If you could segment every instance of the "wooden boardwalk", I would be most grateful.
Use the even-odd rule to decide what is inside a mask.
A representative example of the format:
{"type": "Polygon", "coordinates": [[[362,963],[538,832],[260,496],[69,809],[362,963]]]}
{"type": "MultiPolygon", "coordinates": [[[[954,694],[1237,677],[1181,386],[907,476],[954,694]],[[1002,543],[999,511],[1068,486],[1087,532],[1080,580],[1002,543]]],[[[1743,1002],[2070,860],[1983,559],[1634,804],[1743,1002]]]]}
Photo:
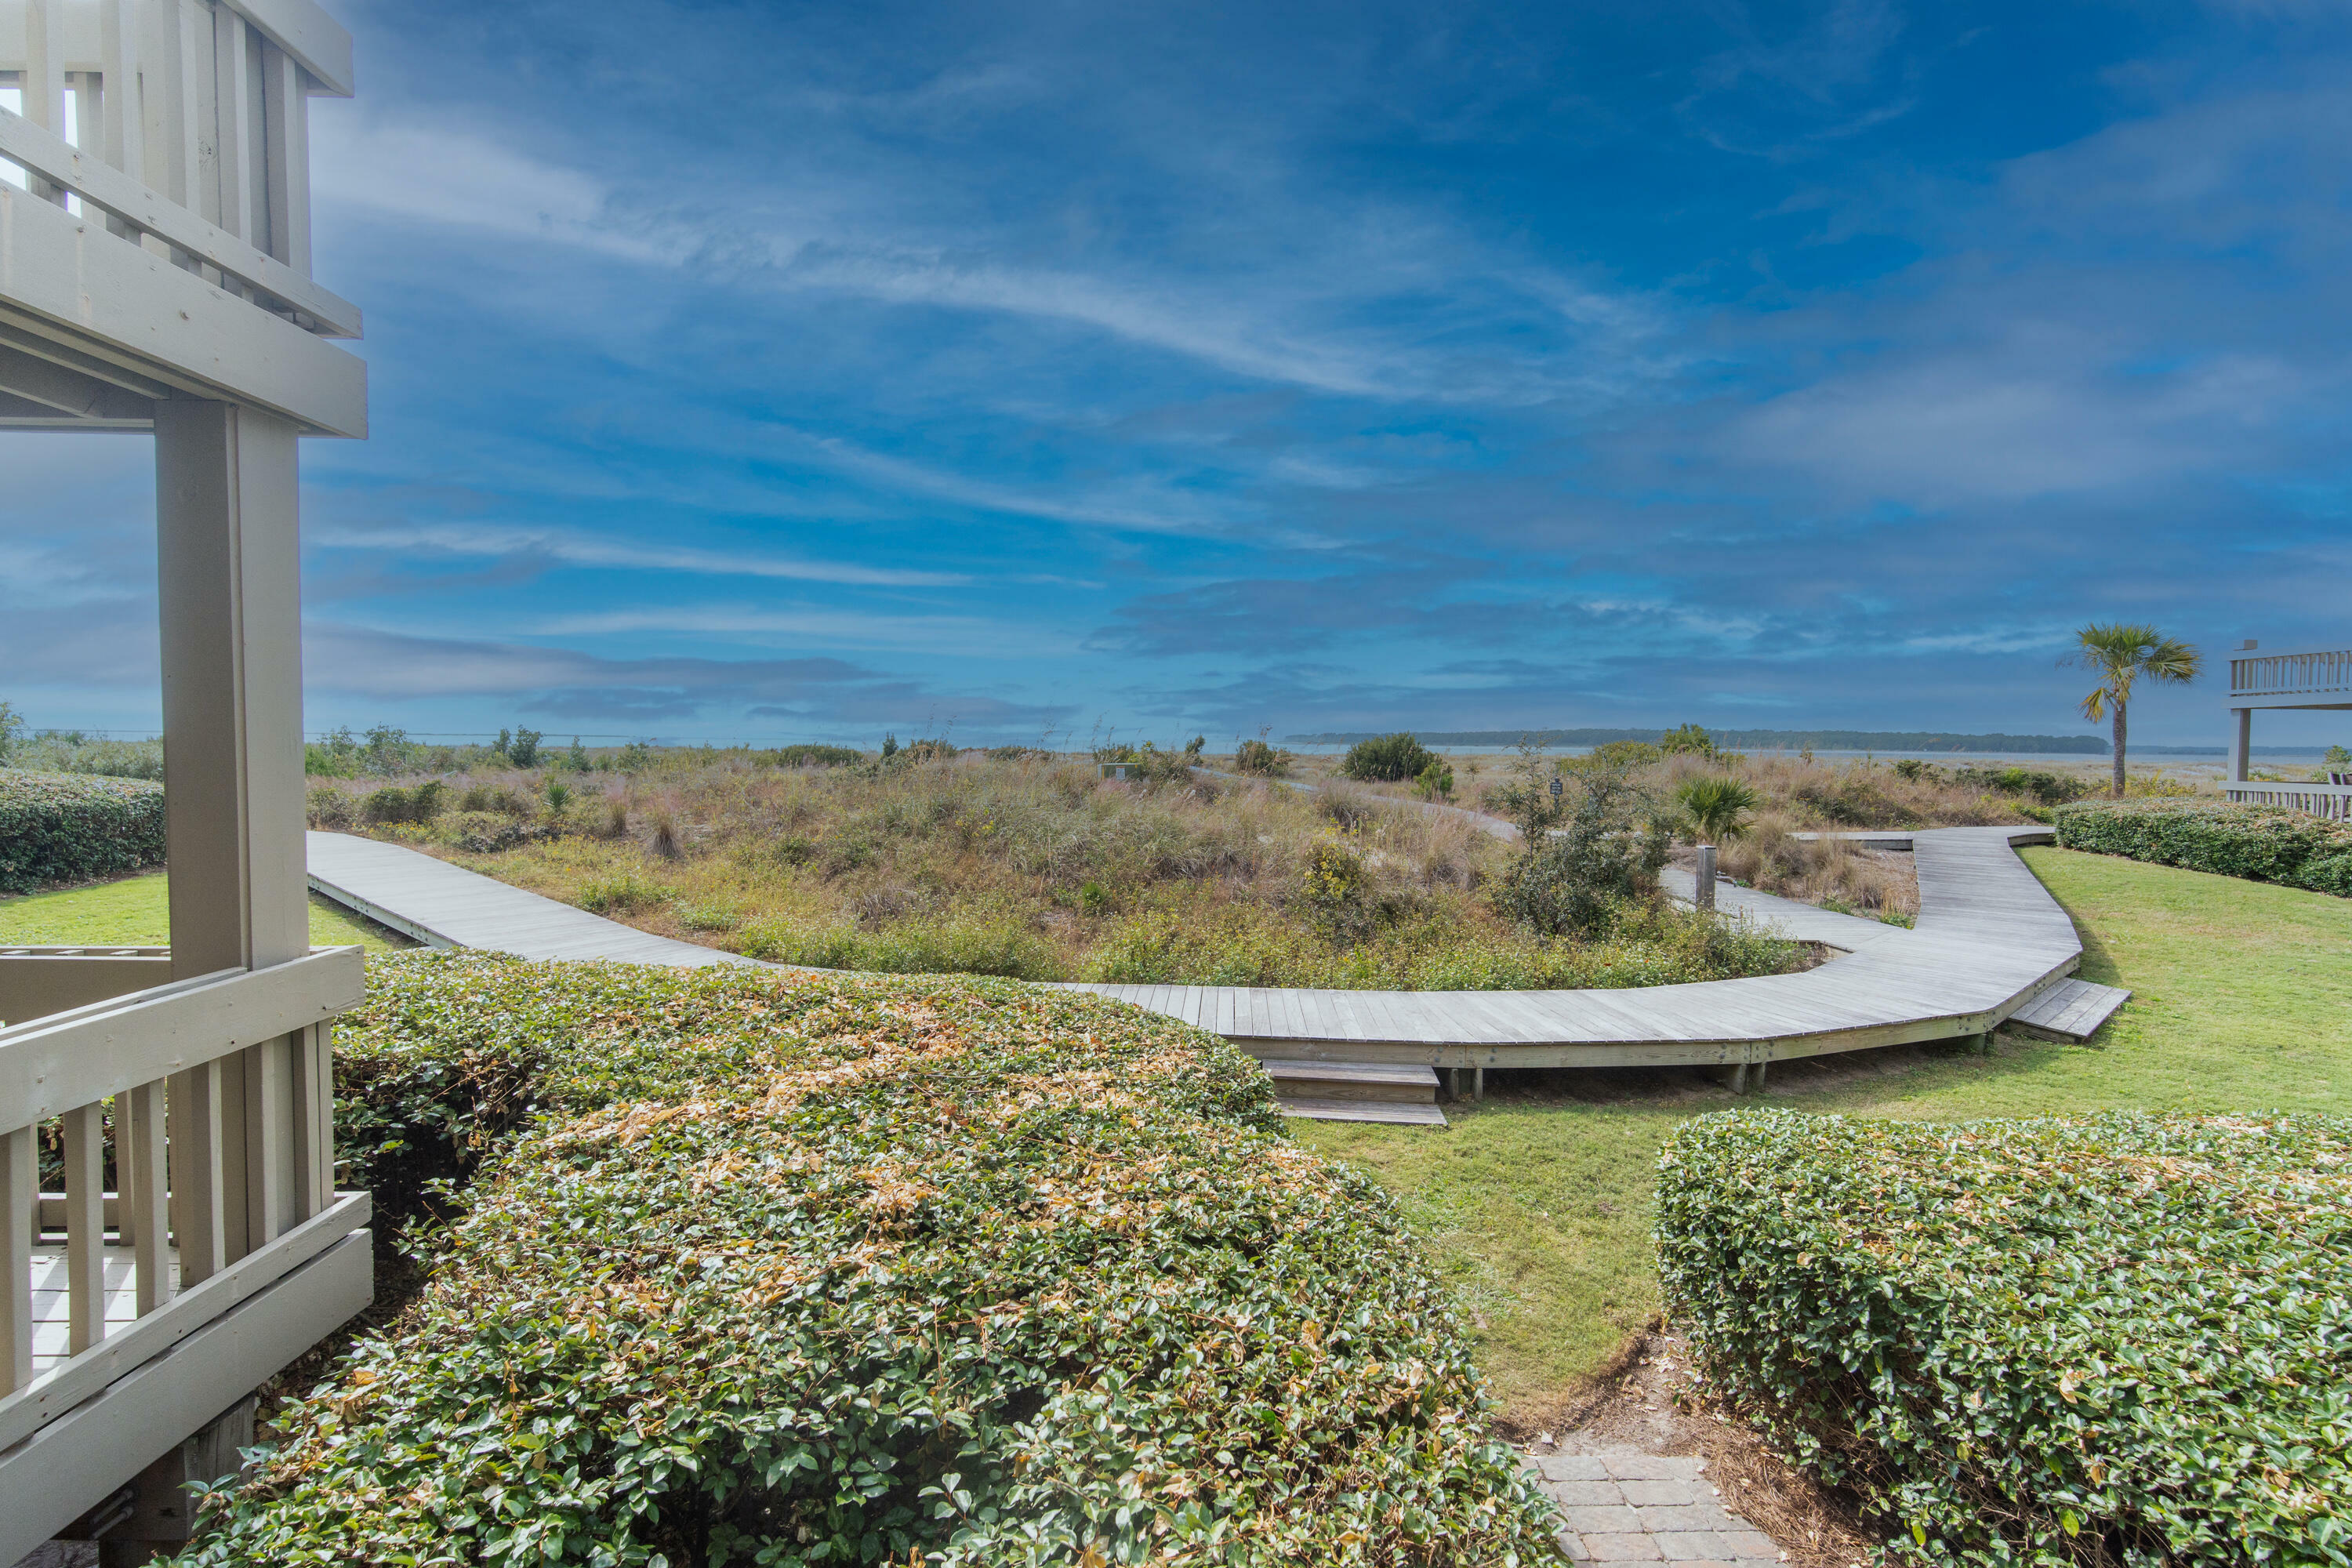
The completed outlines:
{"type": "Polygon", "coordinates": [[[694,966],[719,963],[756,965],[756,961],[692,943],[659,937],[488,878],[402,846],[346,835],[312,831],[306,834],[309,877],[313,890],[434,948],[470,947],[508,952],[530,959],[599,959],[638,963],[694,966]]]}
{"type": "MultiPolygon", "coordinates": [[[[1911,931],[1725,886],[1718,903],[1846,953],[1803,973],[1620,990],[1390,992],[1187,985],[1071,984],[1208,1028],[1263,1058],[1473,1068],[1759,1064],[1807,1056],[1981,1034],[2039,1001],[2079,965],[2081,948],[2071,921],[2013,852],[2013,845],[2050,840],[2046,827],[1925,829],[1912,836],[1922,910],[1911,931]]],[[[315,831],[309,837],[312,884],[326,896],[435,945],[488,947],[531,957],[699,964],[755,962],[642,932],[394,845],[315,831]]],[[[2081,985],[2042,1026],[2105,1017],[2126,994],[2081,985]]]]}

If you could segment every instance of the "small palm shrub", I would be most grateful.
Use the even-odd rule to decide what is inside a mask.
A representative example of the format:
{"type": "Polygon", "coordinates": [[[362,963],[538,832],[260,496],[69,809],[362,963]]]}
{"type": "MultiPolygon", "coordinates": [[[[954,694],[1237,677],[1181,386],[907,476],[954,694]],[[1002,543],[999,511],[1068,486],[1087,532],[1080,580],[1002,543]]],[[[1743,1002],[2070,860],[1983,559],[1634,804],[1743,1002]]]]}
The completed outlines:
{"type": "Polygon", "coordinates": [[[1402,782],[1414,779],[1439,759],[1409,732],[1397,732],[1355,743],[1347,753],[1339,770],[1342,776],[1363,782],[1402,782]]]}
{"type": "Polygon", "coordinates": [[[1752,787],[1728,773],[1708,773],[1686,781],[1676,794],[1676,801],[1697,834],[1708,842],[1724,843],[1746,833],[1749,814],[1757,809],[1760,798],[1752,787]]]}

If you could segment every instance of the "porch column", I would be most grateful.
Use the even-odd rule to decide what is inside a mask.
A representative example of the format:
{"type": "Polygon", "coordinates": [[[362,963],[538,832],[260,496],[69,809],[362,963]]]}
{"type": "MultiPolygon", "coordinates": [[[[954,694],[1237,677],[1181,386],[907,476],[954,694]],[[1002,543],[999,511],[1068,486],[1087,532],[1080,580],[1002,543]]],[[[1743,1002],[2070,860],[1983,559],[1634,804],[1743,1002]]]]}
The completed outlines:
{"type": "MultiPolygon", "coordinates": [[[[309,952],[301,716],[296,430],[288,421],[234,404],[170,398],[154,405],[172,972],[178,979],[233,967],[266,967],[309,952]]],[[[259,1247],[289,1226],[311,1186],[293,1137],[297,1098],[324,1054],[323,1030],[276,1039],[172,1080],[173,1152],[194,1154],[216,1128],[224,1162],[220,1192],[173,1194],[184,1285],[259,1247]]]]}
{"type": "Polygon", "coordinates": [[[2242,784],[2248,781],[2252,710],[2244,708],[2231,709],[2231,723],[2228,764],[2228,777],[2231,782],[2242,784]]]}

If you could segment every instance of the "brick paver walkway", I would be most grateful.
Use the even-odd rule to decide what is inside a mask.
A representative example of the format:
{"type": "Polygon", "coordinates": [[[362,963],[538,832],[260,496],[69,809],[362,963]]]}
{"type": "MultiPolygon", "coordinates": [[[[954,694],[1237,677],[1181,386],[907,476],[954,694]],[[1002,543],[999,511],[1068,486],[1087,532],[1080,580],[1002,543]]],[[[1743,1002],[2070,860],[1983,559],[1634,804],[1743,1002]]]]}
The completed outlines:
{"type": "Polygon", "coordinates": [[[1726,1509],[1704,1476],[1705,1460],[1693,1457],[1656,1456],[1632,1447],[1589,1443],[1571,1436],[1561,1453],[1524,1458],[1561,1509],[1564,1523],[1560,1541],[1571,1558],[1580,1563],[1664,1563],[1688,1568],[1779,1568],[1782,1555],[1773,1541],[1726,1509]]]}

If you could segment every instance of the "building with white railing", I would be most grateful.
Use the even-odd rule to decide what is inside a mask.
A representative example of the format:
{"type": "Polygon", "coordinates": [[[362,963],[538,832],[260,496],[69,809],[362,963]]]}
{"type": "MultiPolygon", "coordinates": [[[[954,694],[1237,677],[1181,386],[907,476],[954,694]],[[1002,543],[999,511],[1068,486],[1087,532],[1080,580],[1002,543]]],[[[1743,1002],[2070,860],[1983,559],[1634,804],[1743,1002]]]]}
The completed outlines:
{"type": "Polygon", "coordinates": [[[188,1481],[225,1474],[250,1429],[252,1391],[364,1307],[373,1289],[367,1197],[334,1190],[330,1025],[363,989],[358,950],[310,948],[304,844],[296,484],[299,438],[365,435],[365,368],[331,340],[358,335],[359,311],[310,280],[308,100],[352,92],[350,36],[310,0],[0,0],[0,427],[152,434],[156,467],[171,940],[168,950],[0,949],[0,1564],[59,1533],[102,1540],[107,1561],[133,1561],[185,1535],[188,1481]]]}
{"type": "Polygon", "coordinates": [[[2231,723],[2229,773],[2223,788],[2231,800],[2286,806],[2337,819],[2352,815],[2352,785],[2326,783],[2277,783],[2249,780],[2252,715],[2257,710],[2352,710],[2352,647],[2274,653],[2262,651],[2252,638],[2230,655],[2231,723]]]}

